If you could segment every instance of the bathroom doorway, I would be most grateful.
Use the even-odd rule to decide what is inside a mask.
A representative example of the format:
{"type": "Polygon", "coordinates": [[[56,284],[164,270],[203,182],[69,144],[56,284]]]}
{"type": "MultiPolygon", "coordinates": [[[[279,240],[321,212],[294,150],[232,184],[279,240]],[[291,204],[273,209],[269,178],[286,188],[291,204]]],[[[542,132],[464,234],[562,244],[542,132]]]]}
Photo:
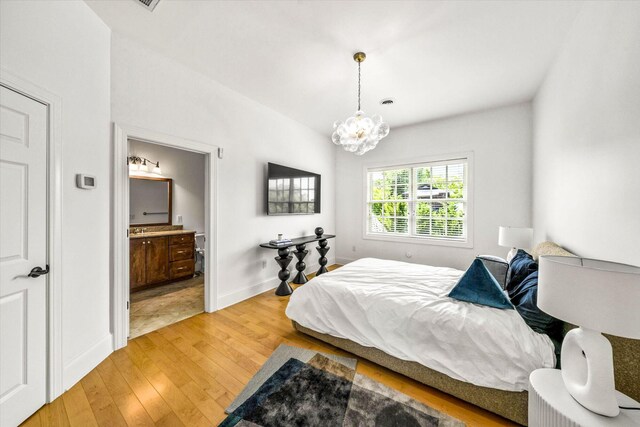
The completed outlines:
{"type": "Polygon", "coordinates": [[[204,312],[204,260],[206,235],[204,231],[205,207],[205,158],[203,154],[129,138],[127,159],[129,172],[129,249],[130,283],[129,340],[204,312]]]}
{"type": "Polygon", "coordinates": [[[216,310],[216,289],[215,200],[216,164],[218,147],[134,128],[115,125],[114,206],[114,263],[113,322],[115,349],[126,346],[128,340],[203,312],[210,312],[216,310]]]}

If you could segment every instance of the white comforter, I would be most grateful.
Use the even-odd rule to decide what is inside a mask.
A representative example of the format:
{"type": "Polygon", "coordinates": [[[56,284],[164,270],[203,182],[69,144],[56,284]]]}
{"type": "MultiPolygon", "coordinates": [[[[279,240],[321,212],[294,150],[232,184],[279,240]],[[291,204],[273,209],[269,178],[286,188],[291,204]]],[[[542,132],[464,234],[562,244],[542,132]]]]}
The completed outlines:
{"type": "Polygon", "coordinates": [[[287,316],[307,328],[337,337],[349,339],[363,346],[374,347],[400,359],[414,361],[459,380],[482,386],[511,391],[527,390],[529,373],[538,368],[551,368],[555,366],[554,346],[548,336],[534,332],[528,327],[516,310],[503,310],[455,300],[446,296],[464,272],[451,268],[437,267],[370,258],[365,258],[351,263],[337,270],[313,279],[293,292],[286,312],[287,316]]]}

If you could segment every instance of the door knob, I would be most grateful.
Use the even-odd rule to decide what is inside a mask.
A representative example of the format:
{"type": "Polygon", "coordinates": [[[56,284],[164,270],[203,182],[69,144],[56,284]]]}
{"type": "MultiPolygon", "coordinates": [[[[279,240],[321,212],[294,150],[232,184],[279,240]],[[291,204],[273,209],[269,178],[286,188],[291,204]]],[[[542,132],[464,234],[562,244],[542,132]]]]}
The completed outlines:
{"type": "Polygon", "coordinates": [[[33,268],[28,275],[28,277],[34,278],[38,278],[39,276],[48,274],[49,272],[49,267],[50,266],[46,265],[46,269],[42,269],[42,268],[38,266],[33,268]]]}

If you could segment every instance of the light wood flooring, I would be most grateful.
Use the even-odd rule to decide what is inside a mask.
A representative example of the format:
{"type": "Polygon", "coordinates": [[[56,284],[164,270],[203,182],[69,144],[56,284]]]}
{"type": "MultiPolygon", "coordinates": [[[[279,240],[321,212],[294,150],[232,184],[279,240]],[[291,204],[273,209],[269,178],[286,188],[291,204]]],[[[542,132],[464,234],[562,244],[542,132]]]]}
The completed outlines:
{"type": "MultiPolygon", "coordinates": [[[[255,297],[214,313],[203,313],[131,340],[126,348],[114,352],[77,384],[53,402],[43,407],[22,425],[29,426],[208,426],[216,425],[225,418],[224,409],[281,343],[337,354],[348,355],[348,353],[295,331],[284,313],[289,297],[277,297],[271,290],[255,297]]],[[[359,359],[357,371],[398,390],[432,407],[459,419],[471,426],[515,425],[504,419],[365,360],[359,359]]]]}

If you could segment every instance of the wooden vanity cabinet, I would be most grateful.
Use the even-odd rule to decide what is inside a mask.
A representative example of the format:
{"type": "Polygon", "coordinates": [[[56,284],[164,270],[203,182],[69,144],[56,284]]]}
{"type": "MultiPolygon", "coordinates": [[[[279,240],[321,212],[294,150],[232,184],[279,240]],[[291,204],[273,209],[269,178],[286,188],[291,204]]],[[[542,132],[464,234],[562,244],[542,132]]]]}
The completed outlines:
{"type": "Polygon", "coordinates": [[[195,234],[181,234],[183,235],[169,236],[169,245],[170,257],[169,272],[171,280],[176,279],[193,276],[195,265],[195,255],[194,244],[195,234]]]}
{"type": "Polygon", "coordinates": [[[130,286],[131,290],[146,285],[146,239],[130,239],[130,286]]]}
{"type": "Polygon", "coordinates": [[[153,285],[186,278],[194,275],[194,234],[184,234],[186,235],[155,237],[130,238],[130,290],[133,291],[149,287],[153,285]]]}
{"type": "Polygon", "coordinates": [[[146,239],[146,266],[146,284],[153,284],[163,282],[169,280],[169,262],[168,237],[156,237],[146,239]]]}

